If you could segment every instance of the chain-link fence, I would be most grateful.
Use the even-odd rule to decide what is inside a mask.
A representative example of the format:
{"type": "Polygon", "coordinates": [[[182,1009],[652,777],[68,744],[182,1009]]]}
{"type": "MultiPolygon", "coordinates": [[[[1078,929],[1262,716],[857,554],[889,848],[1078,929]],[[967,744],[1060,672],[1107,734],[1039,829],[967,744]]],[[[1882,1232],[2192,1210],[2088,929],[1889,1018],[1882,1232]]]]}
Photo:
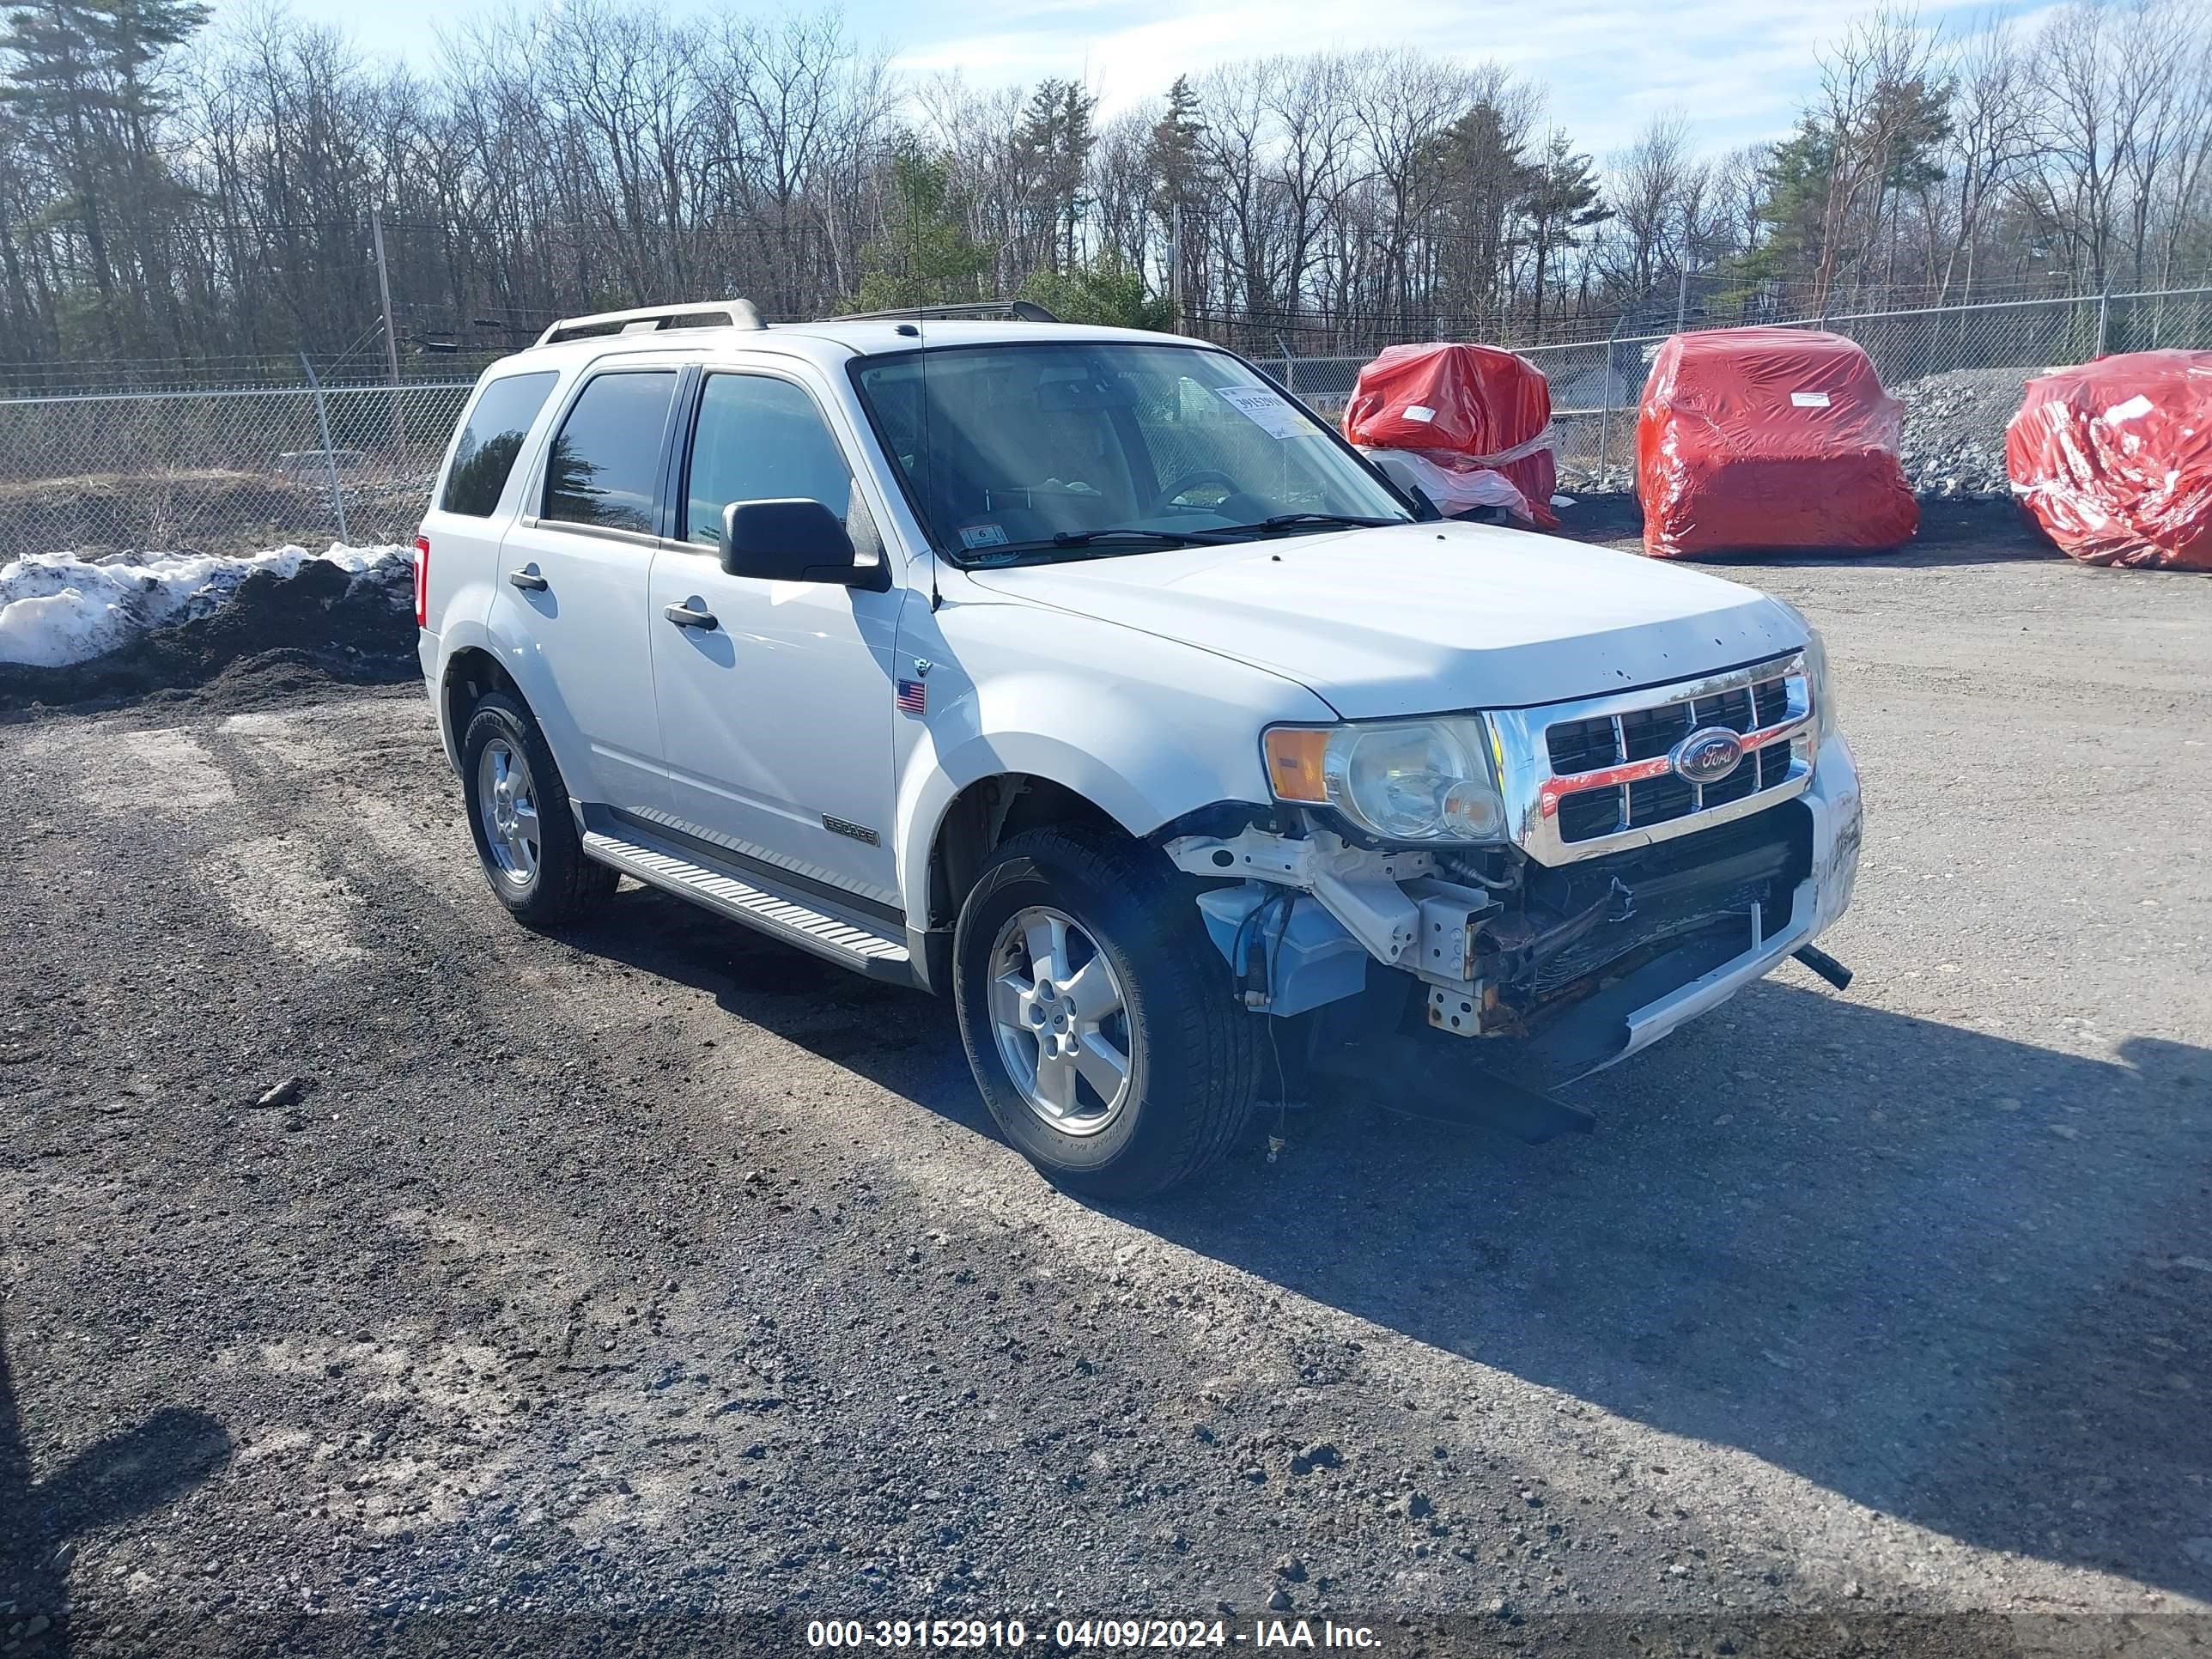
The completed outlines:
{"type": "MultiPolygon", "coordinates": [[[[0,398],[0,562],[32,551],[240,551],[291,542],[316,548],[337,539],[358,545],[409,540],[419,521],[436,464],[471,389],[466,380],[368,386],[206,388],[164,392],[109,391],[0,398]]],[[[2172,346],[2212,348],[2212,288],[1801,319],[1791,326],[1825,327],[1859,340],[1907,408],[1908,446],[1923,441],[1913,423],[1952,420],[1966,403],[2000,428],[2029,371],[2100,354],[2172,346]]],[[[1632,468],[1634,410],[1650,362],[1666,334],[1641,334],[1583,343],[1523,348],[1550,380],[1564,488],[1625,487],[1632,468]]],[[[1341,410],[1365,356],[1294,357],[1259,360],[1298,396],[1328,414],[1341,410]]]]}
{"type": "Polygon", "coordinates": [[[410,540],[421,518],[430,481],[471,388],[468,382],[409,382],[401,386],[210,389],[161,392],[102,392],[0,399],[0,562],[27,553],[69,550],[89,556],[122,550],[230,552],[293,543],[318,549],[335,540],[362,545],[410,540]]]}
{"type": "MultiPolygon", "coordinates": [[[[1943,419],[1964,396],[1985,392],[2017,408],[2019,386],[2031,372],[2104,354],[2171,347],[2212,348],[2212,288],[1799,319],[1781,325],[1827,330],[1849,336],[1866,349],[1885,385],[1906,403],[1909,426],[1916,415],[1943,419]]],[[[1583,488],[1626,487],[1633,462],[1635,411],[1652,358],[1669,335],[1657,332],[1574,344],[1516,348],[1546,373],[1550,382],[1562,485],[1583,488]]],[[[1350,398],[1365,356],[1260,358],[1261,364],[1316,410],[1334,416],[1350,398]]]]}

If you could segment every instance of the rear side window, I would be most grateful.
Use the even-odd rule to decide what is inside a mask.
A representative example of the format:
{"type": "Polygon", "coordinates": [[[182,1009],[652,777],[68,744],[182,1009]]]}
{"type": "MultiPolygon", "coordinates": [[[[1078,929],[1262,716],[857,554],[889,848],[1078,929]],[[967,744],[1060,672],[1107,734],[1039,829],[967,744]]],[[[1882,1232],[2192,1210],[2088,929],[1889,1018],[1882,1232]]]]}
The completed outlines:
{"type": "Polygon", "coordinates": [[[528,430],[558,377],[548,372],[504,377],[485,385],[463,428],[438,502],[441,511],[481,518],[492,515],[528,430]]]}
{"type": "Polygon", "coordinates": [[[548,520],[647,533],[654,529],[654,508],[664,431],[678,377],[674,370],[604,373],[588,382],[568,412],[548,453],[543,516],[548,520]]]}

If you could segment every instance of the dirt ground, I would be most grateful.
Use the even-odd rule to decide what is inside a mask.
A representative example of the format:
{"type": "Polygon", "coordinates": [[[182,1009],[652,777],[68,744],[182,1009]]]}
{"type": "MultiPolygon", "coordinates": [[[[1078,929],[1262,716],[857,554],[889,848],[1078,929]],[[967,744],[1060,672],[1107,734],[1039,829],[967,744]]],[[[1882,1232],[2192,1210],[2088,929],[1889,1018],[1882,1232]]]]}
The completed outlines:
{"type": "Polygon", "coordinates": [[[1794,965],[1633,1062],[1576,1087],[1598,1133],[1532,1148],[1354,1106],[1272,1115],[1218,1176],[1155,1204],[1106,1210],[1054,1192],[992,1134],[943,1004],[871,986],[641,889],[568,939],[520,931],[484,892],[420,690],[234,676],[174,699],[0,724],[0,1651],[765,1651],[802,1643],[805,1620],[1022,1615],[1039,1650],[1066,1615],[1190,1614],[1250,1642],[1255,1620],[1336,1614],[1394,1653],[2179,1653],[2212,1638],[2212,581],[2075,568],[1987,526],[1883,558],[1769,562],[1740,574],[1800,603],[1826,631],[1869,798],[1869,845],[1854,911],[1823,943],[1859,975],[1839,996],[1794,965]]]}

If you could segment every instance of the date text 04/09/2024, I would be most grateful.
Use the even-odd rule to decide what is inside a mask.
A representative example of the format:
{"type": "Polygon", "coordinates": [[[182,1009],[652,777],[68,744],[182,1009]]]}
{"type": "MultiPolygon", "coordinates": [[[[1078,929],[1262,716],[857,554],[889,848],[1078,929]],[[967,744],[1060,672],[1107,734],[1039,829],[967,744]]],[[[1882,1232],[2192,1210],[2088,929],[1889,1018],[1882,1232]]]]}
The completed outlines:
{"type": "Polygon", "coordinates": [[[808,1647],[817,1650],[854,1649],[1018,1650],[1032,1644],[1065,1650],[1170,1650],[1248,1647],[1262,1650],[1329,1649],[1365,1650],[1380,1645],[1372,1627],[1330,1620],[1265,1619],[1237,1627],[1224,1620],[1109,1619],[1060,1620],[1051,1626],[1033,1631],[1019,1620],[811,1620],[805,1631],[808,1647]]]}

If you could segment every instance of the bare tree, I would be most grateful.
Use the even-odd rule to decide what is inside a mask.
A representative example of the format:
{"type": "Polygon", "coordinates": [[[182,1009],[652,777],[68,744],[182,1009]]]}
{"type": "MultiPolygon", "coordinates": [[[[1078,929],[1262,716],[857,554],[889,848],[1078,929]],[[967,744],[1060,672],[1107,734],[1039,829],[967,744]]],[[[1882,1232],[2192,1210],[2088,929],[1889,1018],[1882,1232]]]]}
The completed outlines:
{"type": "Polygon", "coordinates": [[[305,347],[366,367],[380,356],[380,299],[367,254],[370,213],[381,215],[403,348],[426,351],[519,344],[559,310],[674,295],[749,293],[773,315],[818,315],[932,246],[945,253],[921,288],[996,295],[1109,276],[1140,306],[1174,292],[1189,325],[1266,349],[1294,327],[1304,347],[1355,350],[1438,327],[1489,337],[1596,337],[1649,295],[1698,281],[1711,317],[1802,315],[1845,294],[1863,301],[2203,281],[2212,251],[2212,0],[2059,0],[2031,34],[1995,17],[1949,42],[1906,14],[1874,13],[1820,55],[1818,85],[1790,137],[1717,157],[1699,155],[1686,117],[1654,120],[1595,177],[1571,138],[1543,118],[1544,91],[1503,66],[1381,50],[1233,61],[1095,124],[1090,89],[1063,77],[1023,88],[902,78],[884,48],[859,49],[834,14],[735,12],[690,21],[649,0],[533,0],[455,28],[419,72],[367,58],[343,31],[303,24],[275,0],[251,0],[200,33],[196,0],[128,0],[112,30],[61,27],[85,7],[8,6],[15,51],[0,53],[0,367],[88,355],[182,362],[305,347]]]}
{"type": "Polygon", "coordinates": [[[1972,295],[1977,258],[1990,228],[1991,216],[2034,153],[2034,123],[2027,70],[2008,21],[1993,14],[1960,47],[1953,60],[1953,131],[1948,150],[1949,192],[1942,207],[1950,220],[1950,237],[1940,274],[1940,293],[1948,298],[1954,285],[1962,301],[1972,295]]]}
{"type": "Polygon", "coordinates": [[[1294,325],[1303,313],[1332,204],[1352,167],[1358,120],[1352,106],[1353,71],[1342,56],[1326,52],[1302,59],[1274,59],[1265,82],[1267,100],[1279,137],[1277,168],[1279,180],[1281,291],[1288,320],[1294,325]]]}
{"type": "Polygon", "coordinates": [[[1883,9],[1851,28],[1841,42],[1821,58],[1819,90],[1808,116],[1828,150],[1817,262],[1813,278],[1813,303],[1825,312],[1839,270],[1872,246],[1883,228],[1889,192],[1909,180],[1899,176],[1904,165],[1923,148],[1948,101],[1949,88],[1940,81],[1934,39],[1908,14],[1883,9]]]}
{"type": "Polygon", "coordinates": [[[1465,75],[1455,68],[1409,50],[1370,52],[1358,58],[1352,77],[1367,163],[1381,209],[1382,307],[1404,317],[1415,309],[1415,249],[1421,230],[1437,199],[1439,185],[1432,162],[1437,140],[1472,98],[1465,75]]]}
{"type": "Polygon", "coordinates": [[[1103,125],[1090,158],[1089,190],[1100,246],[1121,265],[1137,273],[1155,272],[1155,287],[1165,289],[1165,276],[1153,260],[1152,204],[1158,194],[1159,183],[1151,166],[1151,135],[1162,113],[1155,105],[1132,106],[1103,125]]]}
{"type": "Polygon", "coordinates": [[[1625,288],[1634,294],[1646,294],[1658,283],[1662,269],[1684,269],[1684,252],[1696,228],[1696,211],[1686,201],[1686,193],[1703,194],[1704,172],[1692,157],[1687,121],[1679,112],[1656,116],[1610,167],[1607,196],[1614,212],[1612,243],[1613,274],[1625,288]]]}
{"type": "Polygon", "coordinates": [[[1220,242],[1223,299],[1230,307],[1249,313],[1272,313],[1278,304],[1272,279],[1276,178],[1272,152],[1277,137],[1273,82],[1278,71],[1272,61],[1260,58],[1219,66],[1195,83],[1206,120],[1199,143],[1203,165],[1212,183],[1217,213],[1226,222],[1220,242]]]}
{"type": "Polygon", "coordinates": [[[2039,163],[2024,193],[2066,249],[2069,270],[2096,290],[2105,287],[2113,231],[2118,119],[2111,77],[2106,68],[2112,16],[2103,0],[2077,0],[2047,20],[2037,39],[2031,70],[2038,96],[2035,126],[2039,163]]]}

